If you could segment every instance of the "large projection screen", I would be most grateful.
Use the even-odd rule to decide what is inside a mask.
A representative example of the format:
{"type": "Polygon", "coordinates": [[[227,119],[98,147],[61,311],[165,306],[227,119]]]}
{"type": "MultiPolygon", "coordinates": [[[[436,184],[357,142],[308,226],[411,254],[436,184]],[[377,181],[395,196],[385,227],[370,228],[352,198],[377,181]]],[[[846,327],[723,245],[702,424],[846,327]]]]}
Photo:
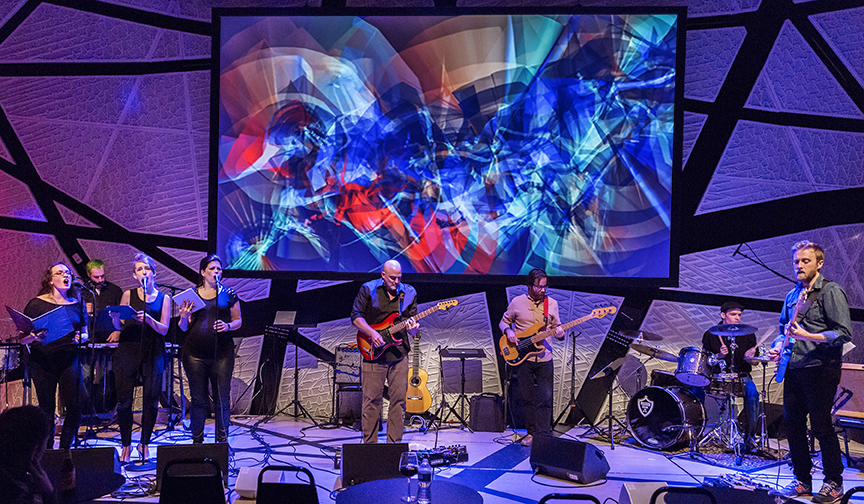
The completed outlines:
{"type": "Polygon", "coordinates": [[[401,260],[404,274],[436,274],[446,281],[508,281],[536,267],[575,283],[590,281],[659,285],[677,285],[678,268],[675,181],[681,168],[684,9],[659,9],[624,12],[477,10],[465,9],[429,12],[346,10],[329,16],[313,10],[215,9],[211,152],[210,247],[224,259],[228,273],[235,276],[343,279],[367,277],[391,257],[401,260]]]}

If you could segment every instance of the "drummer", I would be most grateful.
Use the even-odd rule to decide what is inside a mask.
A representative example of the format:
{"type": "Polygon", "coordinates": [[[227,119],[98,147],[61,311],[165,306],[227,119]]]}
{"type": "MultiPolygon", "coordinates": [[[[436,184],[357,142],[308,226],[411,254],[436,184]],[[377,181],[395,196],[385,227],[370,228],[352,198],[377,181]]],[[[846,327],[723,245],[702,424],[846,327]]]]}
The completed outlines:
{"type": "MultiPolygon", "coordinates": [[[[758,412],[759,394],[750,374],[752,367],[745,359],[756,356],[758,349],[756,335],[752,333],[734,337],[717,335],[708,330],[703,335],[702,344],[704,349],[721,361],[720,365],[711,367],[711,373],[716,374],[724,372],[737,374],[744,385],[744,416],[745,450],[750,451],[756,447],[753,437],[758,431],[758,412]],[[733,338],[737,346],[733,359],[731,347],[733,338]]],[[[727,301],[721,305],[720,312],[721,324],[740,324],[744,307],[735,301],[727,301]]]]}

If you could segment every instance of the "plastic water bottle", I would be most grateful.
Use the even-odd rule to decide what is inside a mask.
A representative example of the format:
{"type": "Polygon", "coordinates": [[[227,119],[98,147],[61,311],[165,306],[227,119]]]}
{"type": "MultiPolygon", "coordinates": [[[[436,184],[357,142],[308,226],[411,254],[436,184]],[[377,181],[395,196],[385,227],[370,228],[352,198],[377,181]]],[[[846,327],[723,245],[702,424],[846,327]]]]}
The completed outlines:
{"type": "Polygon", "coordinates": [[[431,500],[431,489],[432,475],[433,471],[428,459],[425,457],[419,467],[418,474],[418,481],[417,504],[430,504],[431,500]]]}

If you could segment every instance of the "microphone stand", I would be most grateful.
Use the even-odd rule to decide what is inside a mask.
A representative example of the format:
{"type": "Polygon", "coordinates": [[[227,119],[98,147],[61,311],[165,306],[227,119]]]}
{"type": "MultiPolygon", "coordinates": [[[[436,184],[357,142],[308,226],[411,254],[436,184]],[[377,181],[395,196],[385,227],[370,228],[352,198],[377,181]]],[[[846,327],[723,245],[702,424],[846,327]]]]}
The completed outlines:
{"type": "Polygon", "coordinates": [[[568,404],[564,407],[555,420],[551,427],[554,430],[557,425],[561,422],[562,418],[574,408],[582,415],[582,419],[587,420],[593,430],[597,426],[591,422],[587,415],[578,404],[576,400],[575,391],[575,340],[582,332],[570,331],[571,341],[571,354],[570,365],[571,369],[570,380],[570,396],[568,404]]]}
{"type": "MultiPolygon", "coordinates": [[[[180,386],[180,393],[179,416],[175,416],[175,410],[173,404],[175,359],[179,364],[180,360],[180,350],[176,340],[176,322],[170,324],[169,331],[169,340],[170,348],[168,352],[169,360],[169,376],[167,405],[169,409],[169,419],[165,429],[170,431],[174,430],[175,426],[185,418],[185,392],[183,388],[182,378],[182,370],[178,369],[177,375],[180,386]]],[[[172,285],[155,283],[157,288],[163,288],[169,290],[172,299],[171,304],[171,315],[170,320],[174,320],[177,307],[173,300],[176,293],[180,288],[172,285]]]]}
{"type": "MultiPolygon", "coordinates": [[[[82,282],[76,282],[72,284],[78,286],[84,311],[88,314],[88,342],[90,337],[94,335],[94,324],[96,312],[96,294],[95,290],[87,286],[82,282]],[[87,309],[87,304],[82,293],[85,289],[92,297],[93,315],[87,309]]],[[[94,381],[95,370],[93,366],[95,359],[95,347],[90,345],[90,393],[88,398],[89,408],[88,419],[84,436],[84,440],[93,439],[97,438],[93,425],[93,419],[95,415],[95,405],[91,395],[94,388],[94,381]]],[[[80,393],[81,387],[85,385],[82,383],[77,389],[79,409],[81,408],[81,397],[80,393]]],[[[78,370],[77,375],[81,374],[80,352],[78,352],[78,370]]],[[[78,438],[76,434],[75,443],[75,447],[78,448],[78,438]]],[[[85,379],[81,376],[82,381],[85,379]]],[[[81,344],[79,341],[79,349],[81,344]]]]}
{"type": "MultiPolygon", "coordinates": [[[[752,258],[746,254],[739,251],[745,243],[741,243],[732,255],[733,259],[736,255],[740,255],[745,258],[764,268],[777,276],[796,284],[798,283],[797,280],[791,279],[785,275],[776,271],[768,266],[757,257],[756,259],[752,258]]],[[[748,244],[748,249],[752,250],[748,244]]]]}

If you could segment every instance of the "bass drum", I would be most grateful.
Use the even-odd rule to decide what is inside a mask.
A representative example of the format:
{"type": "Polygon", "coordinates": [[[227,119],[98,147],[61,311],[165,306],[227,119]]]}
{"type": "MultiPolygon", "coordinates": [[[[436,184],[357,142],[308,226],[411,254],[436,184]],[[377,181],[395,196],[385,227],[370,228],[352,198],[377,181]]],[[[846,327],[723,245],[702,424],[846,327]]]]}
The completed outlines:
{"type": "Polygon", "coordinates": [[[666,388],[651,386],[643,389],[633,396],[629,402],[627,412],[627,419],[629,427],[636,440],[644,446],[653,449],[675,449],[682,445],[688,446],[691,439],[698,439],[705,425],[705,411],[703,405],[696,396],[686,389],[679,387],[666,388]]]}

